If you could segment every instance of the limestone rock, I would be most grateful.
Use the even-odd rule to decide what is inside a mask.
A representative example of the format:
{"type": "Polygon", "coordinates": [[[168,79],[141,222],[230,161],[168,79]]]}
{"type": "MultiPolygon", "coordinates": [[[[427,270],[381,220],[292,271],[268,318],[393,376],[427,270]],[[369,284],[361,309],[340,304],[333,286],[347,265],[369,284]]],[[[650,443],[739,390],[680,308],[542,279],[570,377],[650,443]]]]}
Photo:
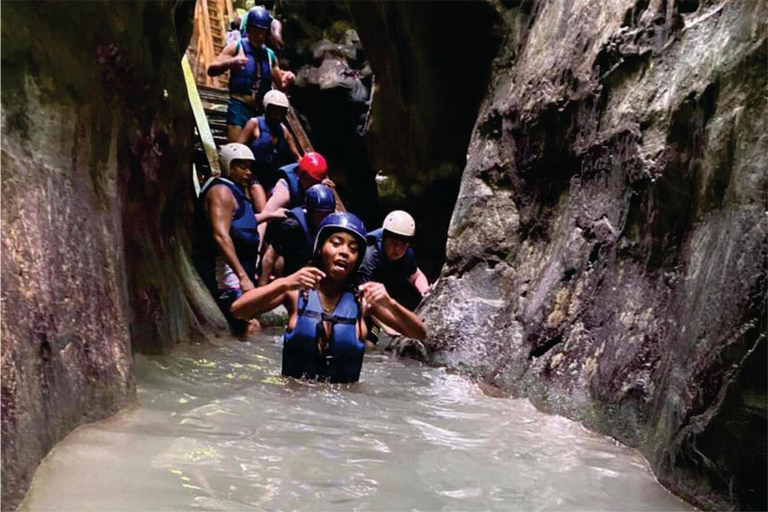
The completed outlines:
{"type": "Polygon", "coordinates": [[[549,0],[527,14],[519,6],[504,12],[505,20],[529,19],[524,38],[510,25],[506,46],[497,57],[491,92],[483,104],[469,147],[467,162],[448,234],[446,269],[422,311],[431,332],[426,345],[433,361],[462,369],[518,395],[529,396],[539,407],[574,418],[640,449],[647,455],[662,482],[690,500],[708,508],[766,509],[766,319],[768,220],[764,211],[766,184],[766,8],[760,1],[669,2],[549,0]]]}

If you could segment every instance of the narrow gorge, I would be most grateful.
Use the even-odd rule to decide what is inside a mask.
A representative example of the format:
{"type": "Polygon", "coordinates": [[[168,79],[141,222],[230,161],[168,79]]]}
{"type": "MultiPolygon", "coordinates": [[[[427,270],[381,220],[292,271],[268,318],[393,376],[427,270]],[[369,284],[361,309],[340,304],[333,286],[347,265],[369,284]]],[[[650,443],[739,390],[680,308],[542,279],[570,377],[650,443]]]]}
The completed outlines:
{"type": "MultiPolygon", "coordinates": [[[[444,2],[311,2],[281,1],[287,42],[302,40],[286,52],[300,80],[292,95],[318,147],[338,163],[340,189],[371,228],[392,208],[408,209],[417,220],[416,250],[433,287],[417,311],[430,332],[425,343],[399,339],[394,345],[402,353],[466,376],[497,395],[528,399],[540,410],[569,418],[642,452],[662,485],[702,509],[767,509],[768,356],[766,349],[768,278],[767,9],[760,0],[567,0],[444,2]],[[322,60],[335,61],[345,79],[329,90],[319,86],[322,60]],[[340,58],[336,43],[355,54],[340,58]]],[[[135,357],[146,377],[153,355],[226,340],[226,323],[190,263],[194,190],[191,169],[193,119],[179,63],[191,38],[195,2],[6,2],[2,38],[2,509],[18,507],[42,458],[79,425],[108,417],[136,402],[135,357]]]]}

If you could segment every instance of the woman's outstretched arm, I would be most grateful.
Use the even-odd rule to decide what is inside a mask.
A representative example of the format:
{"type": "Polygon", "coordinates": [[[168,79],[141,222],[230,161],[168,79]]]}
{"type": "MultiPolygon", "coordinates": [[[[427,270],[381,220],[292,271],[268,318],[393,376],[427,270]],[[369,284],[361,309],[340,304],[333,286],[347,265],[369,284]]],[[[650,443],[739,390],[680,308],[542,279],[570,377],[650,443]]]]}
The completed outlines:
{"type": "Polygon", "coordinates": [[[415,314],[404,307],[390,297],[383,284],[374,282],[369,282],[360,286],[364,304],[368,305],[368,313],[374,316],[384,323],[400,332],[408,337],[423,340],[426,336],[426,329],[423,323],[415,314]]]}
{"type": "Polygon", "coordinates": [[[304,267],[288,277],[277,279],[266,285],[252,290],[244,294],[231,305],[231,313],[237,318],[248,319],[257,314],[271,310],[284,302],[285,296],[289,291],[301,288],[316,288],[319,282],[326,275],[315,267],[304,267]]]}

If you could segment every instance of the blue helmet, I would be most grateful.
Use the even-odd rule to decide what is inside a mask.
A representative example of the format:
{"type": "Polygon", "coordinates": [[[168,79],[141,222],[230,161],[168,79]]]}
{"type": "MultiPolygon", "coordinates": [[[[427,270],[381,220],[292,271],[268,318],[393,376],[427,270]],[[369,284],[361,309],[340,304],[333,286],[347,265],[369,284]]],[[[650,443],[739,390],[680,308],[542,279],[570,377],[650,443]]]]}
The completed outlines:
{"type": "Polygon", "coordinates": [[[310,187],[305,194],[305,205],[308,211],[335,211],[336,203],[333,191],[327,186],[321,184],[317,184],[310,187]]]}
{"type": "Polygon", "coordinates": [[[317,234],[315,239],[314,252],[316,254],[324,240],[334,232],[339,231],[344,231],[352,235],[358,243],[358,258],[354,271],[361,265],[366,248],[366,241],[367,231],[362,221],[355,215],[349,212],[336,212],[330,214],[323,219],[318,226],[317,234]]]}
{"type": "Polygon", "coordinates": [[[252,8],[248,13],[245,26],[246,30],[252,27],[256,27],[264,29],[270,29],[272,21],[272,18],[270,14],[265,8],[260,6],[252,8]]]}

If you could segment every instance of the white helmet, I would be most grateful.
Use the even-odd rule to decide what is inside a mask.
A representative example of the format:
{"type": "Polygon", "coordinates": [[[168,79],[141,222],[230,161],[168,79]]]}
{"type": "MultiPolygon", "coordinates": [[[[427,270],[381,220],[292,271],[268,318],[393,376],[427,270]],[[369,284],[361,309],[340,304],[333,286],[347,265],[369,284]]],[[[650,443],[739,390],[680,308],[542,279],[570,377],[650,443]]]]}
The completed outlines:
{"type": "Polygon", "coordinates": [[[389,213],[385,218],[382,226],[383,230],[401,236],[410,238],[415,235],[415,222],[412,216],[406,212],[401,210],[396,210],[389,213]]]}
{"type": "Polygon", "coordinates": [[[233,160],[255,160],[255,159],[251,150],[248,146],[240,143],[229,143],[221,147],[219,155],[221,170],[225,176],[229,174],[230,165],[233,160]]]}
{"type": "Polygon", "coordinates": [[[264,95],[263,100],[263,105],[265,109],[270,105],[273,105],[281,107],[289,108],[290,104],[288,99],[286,95],[282,92],[277,90],[270,90],[264,95]]]}

